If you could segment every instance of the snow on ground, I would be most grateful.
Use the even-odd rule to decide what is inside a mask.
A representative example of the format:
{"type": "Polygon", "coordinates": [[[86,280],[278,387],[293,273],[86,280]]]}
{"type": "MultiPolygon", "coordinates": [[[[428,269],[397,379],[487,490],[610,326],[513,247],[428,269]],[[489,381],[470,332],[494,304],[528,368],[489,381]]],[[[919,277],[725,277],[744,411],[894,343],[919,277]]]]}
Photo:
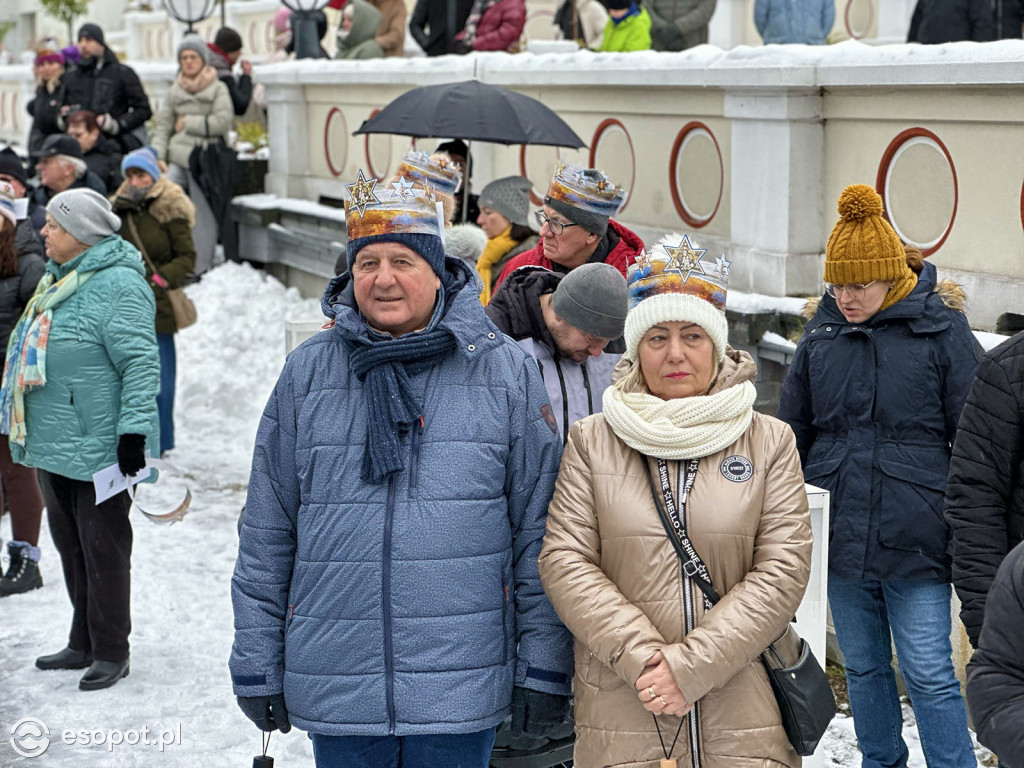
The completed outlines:
{"type": "MultiPolygon", "coordinates": [[[[134,512],[132,667],[129,677],[105,691],[81,692],[76,688],[81,671],[41,672],[33,666],[35,657],[64,647],[71,614],[59,564],[44,518],[41,540],[44,589],[2,599],[0,619],[0,768],[143,766],[186,768],[211,765],[244,766],[260,751],[261,735],[235,707],[227,665],[233,633],[229,585],[237,548],[236,519],[243,500],[257,422],[285,358],[285,320],[320,320],[319,301],[302,300],[298,293],[248,266],[226,263],[188,290],[198,308],[199,322],[178,335],[177,447],[168,457],[187,475],[194,499],[184,522],[169,526],[153,525],[134,512]],[[28,717],[41,721],[49,730],[50,746],[39,758],[20,757],[7,739],[14,724],[28,717]],[[148,739],[152,744],[110,743],[109,732],[115,741],[148,739]]],[[[838,715],[823,743],[825,765],[852,768],[860,763],[850,717],[838,715]]],[[[268,751],[282,768],[312,768],[312,746],[305,734],[294,730],[286,735],[274,733],[268,751]]],[[[139,499],[152,511],[175,501],[181,485],[167,480],[139,491],[139,499]]],[[[925,766],[910,708],[904,733],[911,748],[911,768],[925,766]]],[[[0,524],[0,537],[10,539],[9,521],[0,524]]]]}

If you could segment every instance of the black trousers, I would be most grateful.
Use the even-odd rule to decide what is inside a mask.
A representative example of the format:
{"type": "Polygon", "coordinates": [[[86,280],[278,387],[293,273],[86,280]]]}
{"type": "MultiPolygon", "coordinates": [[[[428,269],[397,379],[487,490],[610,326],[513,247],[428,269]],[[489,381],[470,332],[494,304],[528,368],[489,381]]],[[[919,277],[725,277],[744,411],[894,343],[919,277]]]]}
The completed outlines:
{"type": "Polygon", "coordinates": [[[132,502],[125,490],[97,506],[92,482],[76,480],[39,469],[38,477],[47,511],[52,538],[61,558],[66,585],[74,610],[68,645],[75,650],[90,652],[95,660],[121,662],[129,657],[130,611],[130,561],[133,533],[128,514],[132,502]]]}

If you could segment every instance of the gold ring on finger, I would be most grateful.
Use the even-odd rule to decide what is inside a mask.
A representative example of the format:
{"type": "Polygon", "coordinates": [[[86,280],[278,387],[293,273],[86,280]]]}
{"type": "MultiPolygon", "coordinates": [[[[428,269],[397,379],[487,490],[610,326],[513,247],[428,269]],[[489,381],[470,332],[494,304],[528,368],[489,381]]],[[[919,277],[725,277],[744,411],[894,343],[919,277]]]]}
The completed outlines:
{"type": "Polygon", "coordinates": [[[668,702],[665,700],[663,696],[659,695],[657,698],[661,701],[662,705],[666,707],[668,706],[668,702]]]}

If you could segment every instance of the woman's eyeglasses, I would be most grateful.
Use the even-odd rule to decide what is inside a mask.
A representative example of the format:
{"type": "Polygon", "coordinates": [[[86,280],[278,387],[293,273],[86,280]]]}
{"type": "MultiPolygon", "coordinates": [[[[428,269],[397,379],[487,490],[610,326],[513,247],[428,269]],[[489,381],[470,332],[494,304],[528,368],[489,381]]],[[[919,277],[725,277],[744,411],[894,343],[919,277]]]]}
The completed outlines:
{"type": "Polygon", "coordinates": [[[535,212],[536,220],[541,228],[546,224],[553,235],[557,236],[561,234],[565,228],[577,225],[577,223],[573,222],[564,223],[550,218],[540,211],[535,212]]]}
{"type": "Polygon", "coordinates": [[[862,299],[868,287],[879,281],[872,281],[871,283],[865,284],[837,284],[825,283],[825,290],[828,295],[835,299],[840,298],[840,295],[845,292],[850,299],[857,300],[862,299]]]}

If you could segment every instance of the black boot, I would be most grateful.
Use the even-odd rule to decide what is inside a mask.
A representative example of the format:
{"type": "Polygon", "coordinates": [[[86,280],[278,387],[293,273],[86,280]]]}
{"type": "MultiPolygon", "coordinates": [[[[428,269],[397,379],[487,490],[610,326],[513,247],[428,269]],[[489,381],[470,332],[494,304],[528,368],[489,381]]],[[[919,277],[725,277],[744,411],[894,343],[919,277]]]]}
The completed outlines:
{"type": "Polygon", "coordinates": [[[0,580],[0,597],[22,593],[42,587],[43,583],[37,562],[27,556],[27,547],[20,546],[14,547],[9,544],[8,549],[10,560],[8,571],[0,580]]]}
{"type": "Polygon", "coordinates": [[[125,658],[124,662],[110,662],[95,660],[91,665],[86,673],[81,679],[79,685],[80,690],[97,690],[110,687],[129,674],[129,660],[125,658]]]}
{"type": "Polygon", "coordinates": [[[91,656],[86,652],[67,647],[54,654],[38,657],[35,663],[37,668],[44,670],[66,670],[85,669],[92,664],[91,656]]]}

